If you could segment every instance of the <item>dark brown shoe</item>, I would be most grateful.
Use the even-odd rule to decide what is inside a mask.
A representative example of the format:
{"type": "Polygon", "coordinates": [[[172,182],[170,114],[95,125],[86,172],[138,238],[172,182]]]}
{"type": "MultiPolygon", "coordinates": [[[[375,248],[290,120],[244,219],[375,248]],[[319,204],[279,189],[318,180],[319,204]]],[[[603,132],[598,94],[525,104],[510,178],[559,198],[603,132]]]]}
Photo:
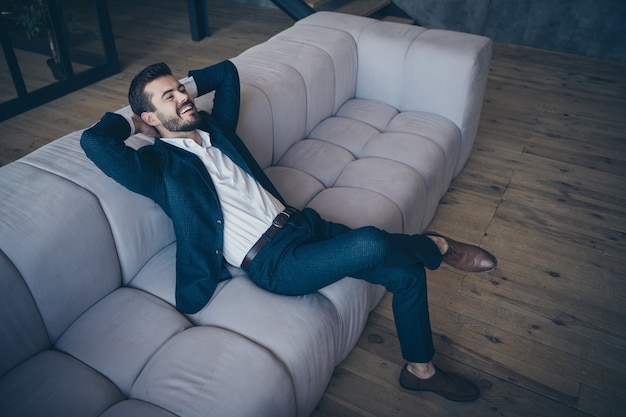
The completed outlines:
{"type": "Polygon", "coordinates": [[[434,375],[427,379],[421,379],[410,372],[405,365],[401,372],[399,381],[401,386],[409,390],[420,391],[430,391],[438,394],[447,399],[452,401],[465,402],[473,401],[479,398],[480,394],[479,388],[471,382],[458,375],[445,373],[435,366],[436,371],[434,375]]]}
{"type": "Polygon", "coordinates": [[[448,246],[447,252],[443,254],[443,262],[455,268],[463,271],[476,273],[481,272],[490,272],[496,269],[497,264],[497,260],[495,256],[489,252],[477,246],[459,242],[434,232],[426,232],[425,235],[430,236],[434,236],[442,238],[447,242],[448,246]]]}

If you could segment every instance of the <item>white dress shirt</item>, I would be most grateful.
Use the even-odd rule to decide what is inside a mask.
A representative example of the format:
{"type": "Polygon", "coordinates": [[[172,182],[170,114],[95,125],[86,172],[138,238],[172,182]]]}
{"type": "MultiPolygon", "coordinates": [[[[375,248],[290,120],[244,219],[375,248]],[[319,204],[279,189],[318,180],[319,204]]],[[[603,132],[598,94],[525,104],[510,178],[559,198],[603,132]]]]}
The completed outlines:
{"type": "Polygon", "coordinates": [[[211,143],[209,133],[199,130],[203,143],[202,147],[191,139],[160,139],[165,142],[181,148],[198,156],[206,168],[216,188],[224,218],[224,239],[223,256],[228,263],[235,266],[241,266],[245,256],[262,235],[270,226],[274,218],[285,209],[284,205],[265,189],[251,176],[215,147],[211,143]]]}

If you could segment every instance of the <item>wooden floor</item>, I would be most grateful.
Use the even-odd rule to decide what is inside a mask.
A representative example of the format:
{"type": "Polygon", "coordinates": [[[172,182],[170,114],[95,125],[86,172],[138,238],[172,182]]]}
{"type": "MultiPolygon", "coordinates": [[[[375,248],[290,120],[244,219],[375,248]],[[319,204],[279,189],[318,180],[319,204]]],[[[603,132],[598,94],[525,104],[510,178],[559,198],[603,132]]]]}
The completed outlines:
{"type": "MultiPolygon", "coordinates": [[[[446,267],[429,274],[430,310],[437,352],[436,363],[467,376],[481,385],[483,398],[471,404],[456,404],[429,393],[407,393],[396,382],[402,365],[388,296],[374,311],[356,348],[336,371],[313,417],[394,416],[544,416],[548,417],[626,416],[626,287],[626,65],[509,45],[496,44],[477,141],[469,162],[442,201],[431,228],[458,238],[480,244],[499,256],[499,269],[488,275],[462,274],[446,267]]],[[[120,74],[0,124],[0,164],[7,163],[58,137],[96,122],[103,112],[125,106],[128,81],[142,66],[162,60],[168,63],[182,77],[188,68],[206,65],[232,56],[289,26],[293,22],[279,11],[211,1],[209,17],[214,36],[196,44],[190,40],[185,9],[168,0],[156,0],[147,8],[141,0],[108,0],[123,70],[120,74]]]]}

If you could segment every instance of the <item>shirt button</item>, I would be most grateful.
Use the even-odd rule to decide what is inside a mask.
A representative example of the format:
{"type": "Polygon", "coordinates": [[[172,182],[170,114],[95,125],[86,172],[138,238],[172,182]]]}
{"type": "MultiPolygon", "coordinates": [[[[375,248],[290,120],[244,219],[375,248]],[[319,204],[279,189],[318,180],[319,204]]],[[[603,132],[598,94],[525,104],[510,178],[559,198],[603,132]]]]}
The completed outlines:
{"type": "Polygon", "coordinates": [[[221,255],[222,254],[222,250],[218,249],[214,252],[218,255],[221,255]]]}
{"type": "Polygon", "coordinates": [[[220,225],[224,222],[220,219],[218,219],[216,223],[219,225],[220,225]]]}

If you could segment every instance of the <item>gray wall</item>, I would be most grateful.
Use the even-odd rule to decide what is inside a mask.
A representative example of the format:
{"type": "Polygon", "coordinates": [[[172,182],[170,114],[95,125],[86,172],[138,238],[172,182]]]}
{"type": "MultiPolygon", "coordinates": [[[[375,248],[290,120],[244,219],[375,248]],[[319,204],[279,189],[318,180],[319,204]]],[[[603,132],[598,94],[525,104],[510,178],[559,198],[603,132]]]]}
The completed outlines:
{"type": "Polygon", "coordinates": [[[496,41],[524,45],[582,55],[626,62],[626,0],[395,0],[395,3],[413,17],[419,25],[431,28],[442,28],[485,35],[496,41]]]}

